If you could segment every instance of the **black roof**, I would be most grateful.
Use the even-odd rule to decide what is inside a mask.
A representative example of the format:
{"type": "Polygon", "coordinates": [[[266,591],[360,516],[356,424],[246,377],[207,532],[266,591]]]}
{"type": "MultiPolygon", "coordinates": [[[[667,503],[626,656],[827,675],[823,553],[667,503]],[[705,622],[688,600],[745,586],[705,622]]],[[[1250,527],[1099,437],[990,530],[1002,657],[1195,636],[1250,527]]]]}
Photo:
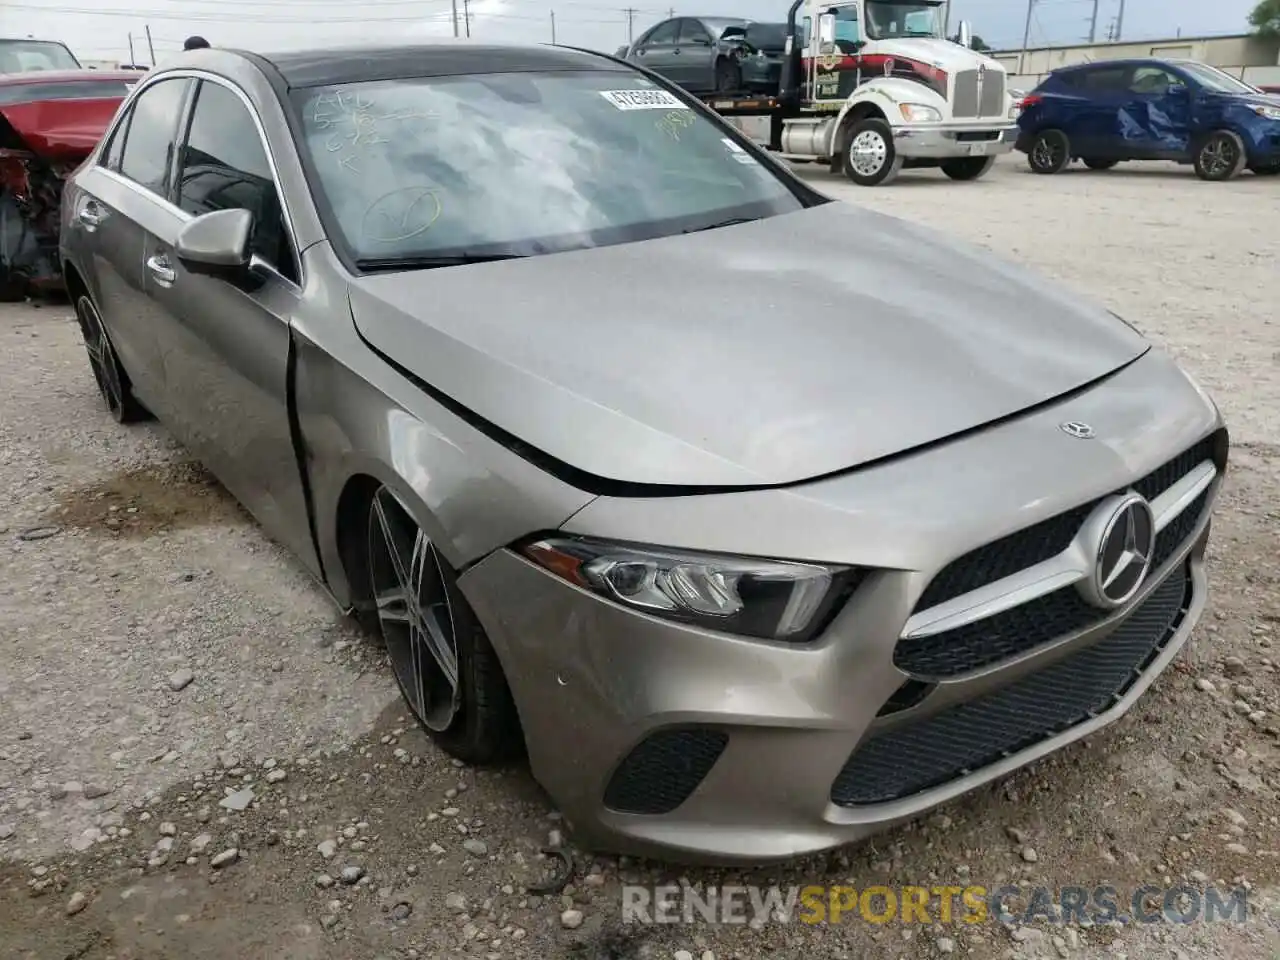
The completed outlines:
{"type": "Polygon", "coordinates": [[[291,89],[374,80],[495,73],[588,70],[624,70],[629,69],[604,56],[571,48],[546,45],[503,45],[449,42],[423,44],[320,49],[250,56],[273,66],[291,89]]]}

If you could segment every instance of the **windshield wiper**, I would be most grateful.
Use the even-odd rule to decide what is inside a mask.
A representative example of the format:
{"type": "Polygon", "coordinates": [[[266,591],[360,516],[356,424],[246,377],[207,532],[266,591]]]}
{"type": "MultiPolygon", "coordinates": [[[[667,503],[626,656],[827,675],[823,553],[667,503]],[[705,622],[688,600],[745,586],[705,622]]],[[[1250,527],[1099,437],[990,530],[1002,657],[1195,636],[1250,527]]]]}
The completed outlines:
{"type": "Polygon", "coordinates": [[[763,218],[755,217],[739,217],[737,218],[731,218],[720,221],[704,226],[685,229],[683,233],[688,234],[748,223],[755,222],[763,218]]]}
{"type": "Polygon", "coordinates": [[[372,272],[406,270],[419,270],[525,258],[524,254],[497,254],[477,255],[465,254],[434,256],[411,256],[356,259],[355,265],[359,270],[372,272]]]}

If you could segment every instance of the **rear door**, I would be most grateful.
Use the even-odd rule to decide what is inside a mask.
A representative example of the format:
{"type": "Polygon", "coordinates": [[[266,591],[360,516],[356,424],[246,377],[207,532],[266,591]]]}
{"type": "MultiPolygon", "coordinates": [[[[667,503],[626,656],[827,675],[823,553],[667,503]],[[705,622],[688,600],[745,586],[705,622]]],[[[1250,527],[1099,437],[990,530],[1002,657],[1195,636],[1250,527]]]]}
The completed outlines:
{"type": "Polygon", "coordinates": [[[1144,64],[1135,67],[1129,81],[1130,102],[1127,107],[1127,115],[1134,125],[1141,128],[1140,148],[1144,157],[1151,159],[1176,159],[1187,155],[1190,149],[1191,127],[1191,91],[1180,76],[1160,65],[1144,64]]]}
{"type": "Polygon", "coordinates": [[[136,396],[153,412],[167,421],[170,417],[157,334],[161,318],[146,295],[146,240],[148,232],[170,223],[177,212],[165,199],[171,182],[175,137],[192,81],[179,77],[162,79],[143,90],[117,124],[96,168],[77,180],[81,188],[71,219],[74,244],[80,249],[87,282],[116,351],[132,383],[136,396]]]}
{"type": "Polygon", "coordinates": [[[679,79],[678,73],[679,59],[676,54],[679,24],[679,19],[673,19],[664,22],[651,29],[636,45],[631,58],[638,64],[665,76],[678,83],[679,79]]]}
{"type": "Polygon", "coordinates": [[[228,82],[201,79],[178,155],[172,199],[180,213],[166,230],[147,237],[148,296],[169,319],[163,335],[164,368],[180,436],[273,537],[290,549],[318,576],[319,572],[288,409],[288,368],[291,344],[290,324],[300,302],[300,263],[259,121],[249,98],[228,82]],[[255,218],[249,247],[256,267],[243,285],[188,271],[174,250],[179,232],[194,217],[224,209],[248,209],[255,218]]]}
{"type": "Polygon", "coordinates": [[[1137,134],[1125,111],[1130,99],[1128,84],[1132,69],[1126,64],[1104,64],[1063,74],[1062,79],[1072,97],[1070,106],[1064,110],[1066,121],[1063,128],[1071,142],[1072,154],[1080,158],[1121,160],[1134,158],[1133,151],[1138,148],[1137,134]]]}

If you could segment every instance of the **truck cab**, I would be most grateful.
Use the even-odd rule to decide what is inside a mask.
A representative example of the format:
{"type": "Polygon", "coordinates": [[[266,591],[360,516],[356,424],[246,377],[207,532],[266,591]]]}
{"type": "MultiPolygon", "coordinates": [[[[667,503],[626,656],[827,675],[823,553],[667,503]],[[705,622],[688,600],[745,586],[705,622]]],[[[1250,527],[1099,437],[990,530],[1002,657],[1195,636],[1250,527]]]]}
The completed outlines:
{"type": "Polygon", "coordinates": [[[1000,63],[968,47],[968,24],[961,24],[958,42],[946,39],[944,0],[794,0],[788,15],[792,46],[780,91],[780,102],[792,105],[791,114],[775,125],[772,147],[790,159],[825,161],[860,185],[872,186],[890,182],[903,167],[937,166],[955,180],[974,180],[986,173],[998,155],[1011,151],[1016,137],[1016,107],[1007,90],[1006,74],[1000,63]]]}

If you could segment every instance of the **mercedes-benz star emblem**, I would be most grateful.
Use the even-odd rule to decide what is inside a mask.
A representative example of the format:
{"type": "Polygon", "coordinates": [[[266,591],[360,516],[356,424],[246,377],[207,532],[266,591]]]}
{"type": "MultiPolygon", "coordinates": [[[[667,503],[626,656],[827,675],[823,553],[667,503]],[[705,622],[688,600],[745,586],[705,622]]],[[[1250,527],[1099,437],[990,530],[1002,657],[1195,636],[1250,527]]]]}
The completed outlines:
{"type": "Polygon", "coordinates": [[[1100,506],[1086,526],[1095,547],[1093,572],[1078,584],[1086,601],[1102,609],[1115,609],[1127,603],[1139,591],[1151,567],[1154,551],[1156,532],[1154,515],[1150,505],[1141,495],[1132,492],[1110,499],[1100,506]]]}
{"type": "Polygon", "coordinates": [[[1075,421],[1069,421],[1060,424],[1059,427],[1063,432],[1077,439],[1093,439],[1096,435],[1094,428],[1086,423],[1075,421]]]}

